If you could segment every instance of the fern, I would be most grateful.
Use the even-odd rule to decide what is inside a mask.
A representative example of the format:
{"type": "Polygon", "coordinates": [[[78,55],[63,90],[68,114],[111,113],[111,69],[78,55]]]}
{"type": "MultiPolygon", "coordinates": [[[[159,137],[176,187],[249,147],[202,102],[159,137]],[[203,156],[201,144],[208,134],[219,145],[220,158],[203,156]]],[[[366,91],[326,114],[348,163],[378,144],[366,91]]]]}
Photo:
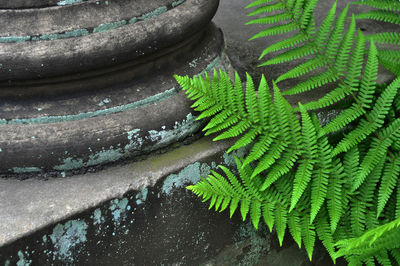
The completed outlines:
{"type": "Polygon", "coordinates": [[[228,152],[247,146],[249,151],[244,158],[236,158],[238,176],[225,167],[220,166],[222,173],[213,171],[207,178],[188,188],[205,201],[210,201],[210,207],[220,211],[228,209],[231,217],[238,209],[243,220],[250,219],[255,227],[263,220],[271,231],[275,228],[281,246],[287,230],[299,247],[304,247],[311,261],[316,239],[320,240],[334,261],[343,255],[350,265],[374,265],[376,261],[384,265],[396,265],[400,260],[400,180],[400,94],[400,52],[396,46],[400,44],[400,35],[396,32],[387,32],[366,36],[357,28],[357,19],[370,19],[399,24],[400,2],[385,0],[369,0],[352,3],[370,6],[373,10],[363,14],[349,14],[349,5],[336,17],[336,1],[317,30],[313,13],[317,0],[257,0],[246,7],[254,9],[248,16],[259,16],[247,23],[270,25],[250,39],[262,38],[292,32],[292,36],[265,48],[260,56],[261,65],[279,64],[298,59],[304,60],[272,82],[272,95],[266,79],[262,76],[257,90],[250,75],[246,73],[246,80],[243,84],[236,72],[232,81],[224,71],[214,71],[212,77],[206,75],[192,78],[175,76],[179,84],[193,102],[193,109],[199,112],[198,119],[209,118],[204,130],[206,135],[218,134],[213,140],[237,138],[228,152]],[[292,107],[286,99],[285,95],[308,94],[312,90],[317,90],[329,83],[335,84],[334,88],[318,99],[292,107]],[[339,108],[340,114],[322,127],[315,114],[321,108],[339,108]],[[387,84],[377,84],[379,64],[394,73],[394,79],[387,84]],[[306,74],[309,78],[282,92],[279,88],[280,81],[297,78],[306,74]]]}

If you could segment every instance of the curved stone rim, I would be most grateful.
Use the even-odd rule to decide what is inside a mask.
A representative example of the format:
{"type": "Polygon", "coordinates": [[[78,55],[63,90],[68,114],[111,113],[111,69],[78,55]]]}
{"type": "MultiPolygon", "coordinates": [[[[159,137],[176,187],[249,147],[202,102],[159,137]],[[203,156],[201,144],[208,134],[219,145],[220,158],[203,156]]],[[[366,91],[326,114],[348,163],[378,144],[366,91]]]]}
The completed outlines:
{"type": "Polygon", "coordinates": [[[4,26],[0,30],[0,43],[12,43],[36,41],[44,41],[78,37],[101,32],[105,32],[128,24],[132,24],[154,18],[177,7],[188,0],[153,0],[149,3],[143,0],[101,0],[99,1],[89,1],[71,5],[19,10],[0,10],[0,18],[4,22],[4,26]],[[132,9],[132,5],[138,7],[132,9]],[[94,14],[88,17],[87,14],[94,14]]]}
{"type": "MultiPolygon", "coordinates": [[[[55,171],[59,173],[65,171],[73,171],[77,169],[107,164],[126,158],[140,155],[164,147],[181,140],[199,131],[201,124],[195,121],[191,114],[190,103],[181,91],[174,91],[171,95],[140,107],[95,117],[81,117],[81,119],[69,121],[59,121],[55,123],[14,124],[0,125],[3,137],[0,143],[0,173],[10,175],[55,171]],[[10,140],[7,136],[14,136],[10,140]]],[[[230,64],[223,52],[223,40],[218,50],[211,53],[209,46],[201,46],[207,55],[208,66],[202,68],[203,63],[192,69],[196,74],[214,67],[217,62],[220,67],[231,68],[230,64]]],[[[216,39],[222,39],[222,33],[214,30],[214,37],[208,37],[207,43],[216,43],[216,39]]],[[[189,65],[195,60],[188,58],[189,65]]]]}
{"type": "Polygon", "coordinates": [[[147,20],[132,24],[128,24],[109,31],[74,38],[60,39],[49,42],[45,41],[34,42],[4,43],[0,44],[0,48],[3,52],[0,58],[0,75],[2,80],[6,82],[14,80],[25,80],[57,76],[61,73],[66,74],[78,73],[101,67],[108,67],[137,59],[143,56],[172,45],[187,38],[208,24],[215,13],[218,6],[218,0],[187,0],[186,2],[158,16],[157,19],[151,18],[147,20]],[[119,51],[118,47],[124,47],[124,52],[119,51]],[[65,66],[66,61],[68,65],[67,70],[65,66]]]}

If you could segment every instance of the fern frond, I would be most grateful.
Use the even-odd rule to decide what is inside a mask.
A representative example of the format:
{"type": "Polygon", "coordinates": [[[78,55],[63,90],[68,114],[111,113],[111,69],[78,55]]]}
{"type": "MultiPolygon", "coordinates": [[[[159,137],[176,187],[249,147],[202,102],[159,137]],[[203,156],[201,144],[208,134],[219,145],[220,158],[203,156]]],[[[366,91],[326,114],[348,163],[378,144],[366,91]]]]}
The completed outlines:
{"type": "Polygon", "coordinates": [[[338,102],[343,99],[347,96],[351,94],[347,86],[343,84],[339,84],[339,86],[333,90],[324,95],[323,97],[315,101],[312,101],[304,104],[304,106],[306,110],[310,110],[321,109],[338,102]]]}
{"type": "Polygon", "coordinates": [[[344,29],[345,21],[347,14],[349,6],[350,5],[346,5],[346,6],[340,14],[337,20],[336,21],[335,26],[333,30],[330,35],[329,40],[326,46],[325,53],[326,57],[331,60],[333,61],[336,57],[342,37],[344,29]]]}
{"type": "Polygon", "coordinates": [[[354,16],[353,16],[350,24],[344,36],[343,40],[340,45],[339,50],[336,57],[334,67],[336,71],[339,76],[343,76],[344,73],[347,67],[347,65],[349,58],[351,48],[353,44],[356,25],[355,19],[354,16]]]}
{"type": "MultiPolygon", "coordinates": [[[[321,136],[317,142],[317,153],[316,166],[313,171],[312,177],[311,190],[311,200],[310,223],[312,223],[320,210],[326,198],[328,187],[328,182],[330,175],[332,171],[332,159],[331,155],[332,149],[330,145],[326,136],[321,136]]],[[[317,134],[321,130],[318,120],[314,124],[317,130],[317,134]]]]}
{"type": "MultiPolygon", "coordinates": [[[[351,91],[356,92],[358,89],[360,81],[359,79],[361,75],[362,68],[364,59],[365,45],[365,37],[362,33],[360,29],[358,32],[356,41],[352,54],[348,68],[344,82],[346,85],[350,87],[351,91]]],[[[372,63],[374,62],[370,62],[370,64],[372,63]]]]}
{"type": "Polygon", "coordinates": [[[328,83],[334,82],[338,80],[338,78],[332,71],[328,70],[327,71],[320,74],[316,76],[311,77],[305,81],[297,84],[293,87],[283,92],[284,95],[292,95],[302,93],[322,86],[328,83]]]}
{"type": "Polygon", "coordinates": [[[369,150],[367,154],[362,161],[360,166],[360,170],[356,176],[354,180],[352,191],[354,191],[364,182],[365,178],[385,155],[389,146],[392,144],[394,138],[400,137],[400,119],[398,119],[382,131],[380,135],[381,137],[380,139],[374,138],[372,142],[369,150]]]}
{"type": "Polygon", "coordinates": [[[300,249],[301,247],[301,237],[302,239],[301,230],[301,222],[300,215],[297,211],[293,211],[288,214],[288,227],[293,239],[297,244],[300,249]]]}
{"type": "Polygon", "coordinates": [[[316,133],[315,129],[307,112],[301,103],[299,103],[299,107],[301,112],[302,121],[303,125],[302,130],[304,149],[303,157],[298,168],[295,176],[292,197],[291,201],[291,205],[289,211],[293,210],[307,186],[310,181],[313,168],[315,163],[316,149],[316,133]]]}
{"type": "Polygon", "coordinates": [[[294,36],[290,37],[278,42],[271,45],[264,49],[259,57],[260,61],[263,57],[272,52],[276,52],[285,49],[295,47],[301,43],[302,43],[308,39],[308,38],[309,37],[301,32],[294,36]]]}
{"type": "Polygon", "coordinates": [[[309,223],[310,219],[309,215],[303,215],[303,218],[301,222],[302,233],[304,245],[308,255],[310,261],[312,260],[313,250],[314,250],[315,238],[316,234],[315,233],[315,229],[314,225],[309,223]]]}
{"type": "Polygon", "coordinates": [[[358,19],[373,19],[373,20],[386,22],[400,25],[400,21],[399,14],[394,13],[390,12],[385,12],[379,11],[373,10],[375,11],[370,11],[365,13],[357,14],[356,17],[358,19]]]}
{"type": "Polygon", "coordinates": [[[264,134],[259,137],[258,141],[254,144],[249,154],[246,158],[243,164],[244,165],[246,165],[262,157],[269,148],[272,143],[275,139],[275,136],[272,134],[264,134]]]}
{"type": "Polygon", "coordinates": [[[297,66],[285,73],[280,76],[276,79],[276,82],[279,82],[288,79],[296,78],[306,74],[312,71],[322,67],[326,65],[327,61],[321,56],[316,55],[318,56],[297,66]]]}
{"type": "Polygon", "coordinates": [[[247,113],[249,117],[252,121],[254,123],[258,123],[260,118],[260,114],[263,110],[259,111],[258,106],[257,100],[257,96],[252,78],[251,77],[247,72],[246,74],[246,90],[245,101],[247,113]]]}
{"type": "Polygon", "coordinates": [[[298,25],[293,22],[288,23],[283,25],[278,25],[265,29],[251,37],[249,40],[253,40],[259,38],[277,35],[286,33],[297,30],[298,29],[298,25]]]}
{"type": "Polygon", "coordinates": [[[249,8],[264,4],[273,2],[276,0],[256,0],[245,7],[246,9],[249,8]]]}
{"type": "MultiPolygon", "coordinates": [[[[264,5],[255,9],[255,10],[250,13],[247,14],[247,16],[253,16],[265,13],[269,13],[275,11],[279,11],[284,10],[285,6],[280,1],[269,5],[264,5]]],[[[254,5],[248,5],[246,8],[254,7],[258,5],[256,4],[254,5]]],[[[274,1],[269,1],[272,2],[274,1]]],[[[254,1],[253,3],[255,3],[254,1]]]]}
{"type": "Polygon", "coordinates": [[[316,35],[315,42],[318,47],[324,47],[328,38],[329,33],[331,30],[335,17],[337,2],[338,1],[335,1],[327,15],[324,19],[318,30],[316,35]]]}
{"type": "Polygon", "coordinates": [[[287,143],[286,142],[282,140],[278,140],[277,142],[273,143],[268,152],[261,157],[257,166],[254,170],[252,177],[253,177],[257,175],[270,167],[276,160],[280,158],[280,155],[285,148],[287,147],[287,143]]]}
{"type": "Polygon", "coordinates": [[[363,1],[353,2],[352,4],[362,5],[366,5],[375,8],[390,11],[395,11],[393,12],[400,11],[400,3],[395,1],[389,0],[380,0],[382,1],[376,0],[365,0],[363,1]]]}
{"type": "MultiPolygon", "coordinates": [[[[259,18],[246,22],[245,25],[258,24],[274,24],[278,22],[290,20],[292,18],[290,13],[281,13],[276,15],[260,18],[259,18]]],[[[255,12],[251,13],[252,14],[255,12]]]]}
{"type": "MultiPolygon", "coordinates": [[[[289,147],[281,157],[279,161],[275,163],[272,167],[270,167],[267,175],[260,189],[262,191],[271,186],[274,182],[287,173],[291,170],[294,165],[294,163],[298,160],[298,156],[300,153],[300,151],[292,148],[291,150],[289,147]]],[[[253,174],[258,172],[259,170],[256,171],[253,174]]]]}
{"type": "Polygon", "coordinates": [[[236,150],[248,145],[253,142],[256,137],[260,134],[261,130],[260,128],[251,128],[249,131],[244,134],[243,135],[240,139],[235,142],[235,144],[230,147],[227,152],[228,153],[233,152],[231,151],[236,150]]]}
{"type": "Polygon", "coordinates": [[[334,263],[335,263],[335,242],[333,238],[329,223],[327,218],[327,214],[324,208],[316,219],[315,222],[315,227],[318,237],[328,252],[334,263]]]}
{"type": "Polygon", "coordinates": [[[328,187],[329,187],[326,198],[327,198],[327,205],[328,213],[330,218],[331,226],[331,232],[335,232],[338,224],[343,212],[343,207],[345,206],[342,201],[343,201],[342,195],[343,187],[343,166],[338,158],[333,163],[332,175],[328,182],[328,187]]]}
{"type": "Polygon", "coordinates": [[[394,32],[382,32],[384,33],[379,33],[373,34],[366,36],[367,40],[374,40],[374,42],[382,44],[389,44],[396,45],[400,45],[400,33],[394,32]]]}
{"type": "Polygon", "coordinates": [[[288,214],[286,209],[279,203],[277,203],[275,209],[275,225],[279,242],[280,246],[282,246],[283,241],[287,225],[287,216],[288,214]]]}
{"type": "Polygon", "coordinates": [[[377,100],[372,110],[369,114],[369,121],[363,119],[356,128],[341,140],[332,153],[335,155],[348,150],[352,147],[359,143],[363,140],[374,131],[382,126],[385,117],[388,113],[395,96],[400,85],[400,78],[397,78],[385,89],[377,100]]]}
{"type": "Polygon", "coordinates": [[[400,163],[400,156],[397,156],[393,159],[389,158],[385,165],[383,173],[381,182],[379,188],[378,201],[377,214],[378,218],[385,207],[385,206],[390,197],[394,191],[395,186],[399,183],[400,163]]]}
{"type": "Polygon", "coordinates": [[[317,52],[314,46],[310,44],[301,46],[296,48],[292,48],[292,49],[285,52],[259,65],[260,66],[264,66],[276,64],[280,64],[286,62],[296,60],[316,53],[317,52]]]}
{"type": "Polygon", "coordinates": [[[350,108],[346,109],[343,111],[326,125],[325,126],[321,131],[321,135],[325,135],[339,130],[342,129],[349,124],[366,113],[366,110],[358,104],[354,103],[353,104],[350,108]]]}
{"type": "Polygon", "coordinates": [[[264,221],[267,225],[271,233],[273,228],[275,219],[274,207],[275,203],[265,202],[264,202],[262,206],[262,214],[264,221]]]}

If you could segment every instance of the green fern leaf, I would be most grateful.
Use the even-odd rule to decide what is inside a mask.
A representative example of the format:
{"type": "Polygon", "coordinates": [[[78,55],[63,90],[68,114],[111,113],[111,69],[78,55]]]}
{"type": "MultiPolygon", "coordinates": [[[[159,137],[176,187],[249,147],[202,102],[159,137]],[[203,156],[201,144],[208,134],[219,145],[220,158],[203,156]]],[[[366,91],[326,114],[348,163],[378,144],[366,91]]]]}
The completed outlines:
{"type": "Polygon", "coordinates": [[[397,24],[400,25],[400,19],[398,14],[389,12],[378,11],[374,10],[375,11],[370,11],[365,13],[357,14],[356,17],[358,19],[371,19],[375,20],[380,21],[397,24]]]}
{"type": "Polygon", "coordinates": [[[390,252],[392,256],[395,260],[395,261],[399,266],[400,264],[400,249],[391,249],[390,252]]]}
{"type": "Polygon", "coordinates": [[[381,183],[379,187],[377,216],[379,217],[383,210],[386,204],[394,190],[395,186],[399,183],[400,163],[400,156],[398,156],[393,159],[388,158],[390,160],[386,162],[383,173],[381,183]]]}
{"type": "Polygon", "coordinates": [[[320,74],[316,76],[311,77],[305,81],[297,84],[293,87],[283,92],[283,95],[292,95],[302,93],[322,86],[328,83],[334,82],[338,80],[338,78],[332,71],[328,70],[327,71],[320,74]]]}
{"type": "Polygon", "coordinates": [[[324,66],[328,63],[327,62],[323,56],[317,55],[312,59],[301,64],[297,66],[285,73],[280,76],[276,79],[276,82],[280,82],[287,79],[290,79],[299,77],[324,66]]]}
{"type": "Polygon", "coordinates": [[[258,104],[260,120],[260,123],[264,128],[268,126],[269,121],[271,117],[271,109],[273,108],[272,99],[268,85],[264,75],[262,75],[259,86],[258,91],[258,104]]]}
{"type": "Polygon", "coordinates": [[[376,0],[366,0],[362,1],[355,2],[352,4],[365,5],[375,8],[390,11],[400,11],[400,3],[395,1],[387,0],[382,1],[376,0]]]}
{"type": "Polygon", "coordinates": [[[395,216],[396,219],[400,219],[400,183],[399,181],[396,189],[397,189],[396,201],[395,216]]]}
{"type": "Polygon", "coordinates": [[[248,40],[253,40],[259,38],[277,35],[282,34],[293,31],[298,30],[298,26],[296,23],[292,22],[290,22],[290,23],[282,25],[277,25],[266,29],[256,34],[248,40]]]}
{"type": "Polygon", "coordinates": [[[316,147],[316,132],[314,127],[308,114],[303,105],[299,102],[299,107],[301,112],[302,122],[303,124],[302,131],[304,147],[304,152],[303,157],[298,168],[295,176],[291,204],[289,211],[293,210],[297,203],[307,186],[311,178],[312,171],[315,163],[316,147]]]}
{"type": "Polygon", "coordinates": [[[243,222],[244,220],[245,222],[246,217],[250,210],[250,203],[251,203],[249,199],[245,198],[240,201],[240,210],[243,222]]]}
{"type": "Polygon", "coordinates": [[[264,4],[273,2],[276,0],[256,0],[245,7],[246,9],[249,8],[264,4]]]}
{"type": "Polygon", "coordinates": [[[259,221],[261,217],[261,202],[256,200],[254,200],[251,205],[250,211],[250,215],[253,225],[256,229],[258,229],[259,221]]]}
{"type": "Polygon", "coordinates": [[[288,214],[288,227],[290,232],[292,236],[294,241],[296,242],[300,249],[301,247],[301,223],[300,214],[296,211],[292,211],[292,212],[288,214]]]}
{"type": "Polygon", "coordinates": [[[367,40],[373,40],[377,43],[383,44],[387,44],[400,45],[400,33],[394,32],[382,32],[384,33],[380,33],[372,34],[367,36],[367,40]]]}
{"type": "Polygon", "coordinates": [[[309,223],[310,219],[309,215],[304,215],[302,221],[301,220],[302,233],[304,245],[308,255],[310,262],[312,258],[314,247],[316,233],[315,235],[315,229],[314,225],[309,223]]]}
{"type": "Polygon", "coordinates": [[[378,163],[381,158],[386,154],[388,148],[392,143],[394,138],[400,137],[400,119],[398,119],[390,125],[380,134],[381,138],[380,139],[376,138],[372,140],[371,146],[367,154],[362,161],[360,166],[360,170],[354,179],[353,188],[352,186],[352,191],[355,191],[364,181],[366,177],[378,163]]]}
{"type": "Polygon", "coordinates": [[[276,52],[285,49],[295,47],[301,43],[302,43],[308,39],[308,38],[309,37],[301,32],[292,37],[287,38],[283,40],[273,44],[264,49],[259,58],[260,61],[263,57],[272,52],[276,52]]]}
{"type": "Polygon", "coordinates": [[[231,219],[236,210],[238,206],[240,200],[238,199],[240,198],[232,198],[230,206],[230,217],[231,219]]]}
{"type": "Polygon", "coordinates": [[[321,109],[334,104],[342,100],[347,96],[351,94],[348,87],[347,86],[343,84],[339,84],[339,86],[335,89],[326,94],[321,98],[316,101],[312,101],[305,104],[304,105],[304,106],[306,110],[310,110],[321,109]]]}
{"type": "Polygon", "coordinates": [[[363,119],[355,129],[342,139],[339,143],[335,148],[333,152],[334,155],[338,155],[339,153],[344,152],[348,150],[363,140],[374,131],[382,126],[383,120],[388,113],[395,96],[400,85],[400,78],[397,78],[384,90],[376,102],[372,110],[369,115],[370,122],[363,119]]]}
{"type": "Polygon", "coordinates": [[[351,188],[353,185],[354,180],[356,175],[357,175],[359,170],[360,156],[359,150],[357,146],[351,148],[348,152],[344,154],[343,162],[344,172],[347,180],[346,184],[347,188],[351,188]]]}
{"type": "Polygon", "coordinates": [[[244,132],[251,127],[252,124],[248,121],[246,120],[242,120],[244,121],[240,121],[239,123],[232,127],[228,130],[214,138],[213,141],[215,141],[229,138],[236,137],[244,132]]]}
{"type": "Polygon", "coordinates": [[[269,148],[272,142],[274,141],[275,137],[273,134],[265,134],[264,132],[264,134],[260,136],[258,140],[254,145],[251,150],[249,154],[246,158],[243,164],[244,166],[262,157],[269,148]]]}
{"type": "MultiPolygon", "coordinates": [[[[226,119],[230,117],[234,113],[229,109],[224,109],[219,113],[215,115],[203,129],[203,131],[213,128],[222,124],[226,121],[226,119]]],[[[229,124],[228,126],[230,126],[229,124]]]]}
{"type": "Polygon", "coordinates": [[[294,164],[297,160],[300,153],[300,151],[292,148],[291,150],[290,148],[286,150],[286,151],[281,157],[279,161],[276,163],[270,168],[265,180],[260,189],[262,191],[271,186],[274,182],[287,173],[291,170],[294,164]]]}
{"type": "Polygon", "coordinates": [[[246,86],[246,96],[245,101],[247,112],[249,117],[253,123],[258,123],[260,119],[260,116],[258,108],[257,97],[253,81],[251,77],[247,72],[246,74],[247,79],[246,86]]]}
{"type": "Polygon", "coordinates": [[[264,202],[262,206],[262,213],[264,221],[267,225],[271,233],[273,228],[275,219],[274,208],[274,203],[270,203],[264,202]]]}
{"type": "Polygon", "coordinates": [[[320,135],[325,135],[342,129],[349,124],[363,115],[366,114],[366,110],[361,106],[359,104],[353,103],[353,104],[350,108],[346,109],[343,111],[326,125],[325,126],[320,133],[320,135]]]}
{"type": "Polygon", "coordinates": [[[313,19],[313,13],[318,1],[319,0],[308,0],[305,5],[301,14],[301,16],[299,20],[302,30],[303,29],[307,28],[313,19]]]}
{"type": "Polygon", "coordinates": [[[331,148],[326,137],[322,137],[324,138],[319,139],[317,144],[318,146],[318,153],[317,157],[316,166],[312,174],[311,193],[311,202],[310,223],[314,223],[313,222],[324,202],[326,198],[328,187],[328,183],[329,175],[332,171],[331,166],[332,162],[331,157],[331,148]]]}
{"type": "Polygon", "coordinates": [[[399,64],[400,62],[400,51],[396,50],[385,49],[381,49],[380,51],[379,49],[379,58],[382,60],[393,62],[395,64],[399,64]]]}
{"type": "Polygon", "coordinates": [[[325,53],[326,57],[331,60],[334,61],[337,55],[339,46],[341,41],[344,29],[345,21],[348,10],[348,4],[341,13],[336,21],[335,26],[332,32],[331,32],[329,40],[326,46],[325,53]]]}
{"type": "Polygon", "coordinates": [[[280,155],[282,152],[287,146],[287,144],[282,140],[278,140],[277,142],[273,143],[268,151],[268,153],[264,154],[260,160],[252,175],[252,178],[265,170],[267,170],[276,160],[280,158],[280,155]]]}
{"type": "Polygon", "coordinates": [[[279,242],[280,246],[282,246],[283,241],[287,225],[287,211],[282,205],[278,203],[275,207],[275,224],[279,242]]]}
{"type": "Polygon", "coordinates": [[[337,54],[335,62],[334,67],[339,76],[343,76],[346,69],[349,58],[350,51],[353,43],[354,41],[354,37],[356,24],[354,16],[353,16],[350,24],[344,36],[344,38],[340,45],[339,50],[337,54]]]}
{"type": "Polygon", "coordinates": [[[321,215],[319,215],[315,221],[315,227],[318,237],[319,238],[331,257],[334,263],[335,263],[335,243],[333,238],[328,220],[326,211],[322,208],[321,215]]]}
{"type": "Polygon", "coordinates": [[[328,38],[329,32],[330,32],[333,25],[334,20],[336,11],[337,1],[335,1],[332,7],[325,18],[324,19],[318,30],[316,35],[315,42],[318,47],[322,47],[325,45],[328,38]]]}
{"type": "Polygon", "coordinates": [[[235,144],[228,149],[227,153],[229,153],[233,151],[241,148],[252,143],[257,136],[258,135],[260,134],[261,130],[260,128],[251,128],[250,130],[243,135],[240,139],[235,142],[235,144]]]}
{"type": "MultiPolygon", "coordinates": [[[[277,2],[269,5],[264,5],[255,9],[255,10],[248,14],[246,15],[249,16],[253,16],[265,13],[270,13],[274,11],[278,11],[286,9],[285,8],[285,7],[281,2],[277,2]]],[[[245,8],[252,7],[250,6],[249,6],[245,8]]]]}
{"type": "Polygon", "coordinates": [[[310,44],[307,44],[300,47],[294,48],[277,56],[259,65],[260,66],[264,66],[268,65],[279,64],[290,61],[296,60],[316,53],[317,52],[314,46],[310,44]]]}
{"type": "Polygon", "coordinates": [[[350,215],[351,223],[351,227],[353,232],[356,237],[361,236],[365,229],[366,218],[366,214],[367,210],[365,203],[361,200],[361,201],[358,199],[354,199],[351,203],[351,211],[350,215]]]}
{"type": "Polygon", "coordinates": [[[232,101],[234,109],[238,114],[239,116],[244,117],[246,116],[245,109],[244,95],[243,91],[242,84],[241,80],[237,72],[235,72],[234,87],[234,92],[232,101]]]}
{"type": "MultiPolygon", "coordinates": [[[[204,131],[206,130],[205,136],[206,134],[206,136],[223,130],[230,127],[235,124],[240,120],[240,117],[235,115],[231,115],[221,123],[210,128],[204,129],[202,130],[204,131]]],[[[217,116],[219,115],[218,113],[217,116]]]]}
{"type": "MultiPolygon", "coordinates": [[[[245,25],[258,24],[274,24],[278,22],[290,20],[292,18],[290,13],[281,13],[276,15],[260,18],[259,18],[246,22],[245,25]]],[[[251,13],[252,14],[255,12],[251,13]]]]}
{"type": "Polygon", "coordinates": [[[375,91],[377,75],[378,75],[378,69],[377,50],[375,45],[372,41],[369,51],[368,60],[365,67],[364,76],[361,82],[361,86],[359,92],[358,98],[361,102],[364,108],[370,108],[370,105],[372,102],[373,95],[375,91]]]}
{"type": "MultiPolygon", "coordinates": [[[[351,91],[355,92],[358,90],[363,63],[364,59],[365,45],[365,37],[362,33],[359,29],[354,49],[353,50],[352,54],[346,75],[344,83],[351,89],[351,91]]],[[[367,62],[367,64],[370,64],[374,62],[372,62],[367,62]]],[[[365,75],[366,79],[369,76],[365,75]]],[[[370,57],[372,58],[368,60],[370,60],[374,57],[370,57]]]]}
{"type": "Polygon", "coordinates": [[[332,175],[328,182],[328,186],[329,188],[327,194],[327,208],[331,223],[331,232],[335,232],[338,224],[343,212],[343,205],[344,207],[342,195],[343,185],[343,166],[338,158],[333,164],[332,175]]]}

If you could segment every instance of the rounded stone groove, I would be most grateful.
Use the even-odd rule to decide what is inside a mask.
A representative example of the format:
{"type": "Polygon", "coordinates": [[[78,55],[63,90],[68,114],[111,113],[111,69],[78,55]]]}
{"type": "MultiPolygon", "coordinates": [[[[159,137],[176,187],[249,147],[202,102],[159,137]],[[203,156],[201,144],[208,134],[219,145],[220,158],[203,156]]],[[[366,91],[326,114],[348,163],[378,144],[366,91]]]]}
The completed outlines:
{"type": "Polygon", "coordinates": [[[178,6],[176,0],[154,0],[150,1],[140,0],[100,0],[98,1],[82,1],[75,4],[42,8],[34,8],[18,10],[8,9],[0,10],[0,19],[4,22],[4,26],[0,28],[0,37],[7,36],[12,36],[16,37],[21,36],[41,36],[53,34],[58,34],[75,30],[93,30],[103,24],[103,30],[108,24],[119,22],[125,19],[128,24],[130,19],[143,17],[142,19],[151,17],[178,6]]]}
{"type": "Polygon", "coordinates": [[[61,72],[63,75],[84,72],[89,69],[106,68],[137,59],[185,40],[206,26],[214,15],[218,5],[218,1],[194,0],[187,0],[186,2],[155,17],[103,32],[92,33],[88,35],[48,41],[28,41],[12,43],[0,43],[0,73],[1,81],[9,83],[16,80],[26,80],[59,76],[61,72]]]}
{"type": "MultiPolygon", "coordinates": [[[[177,89],[173,74],[194,75],[209,70],[213,67],[220,67],[230,70],[230,64],[223,51],[224,44],[222,34],[214,25],[210,25],[197,39],[185,47],[166,54],[158,59],[132,68],[145,69],[142,75],[102,89],[56,97],[20,100],[16,99],[2,99],[0,103],[0,112],[5,119],[0,120],[0,161],[0,173],[7,174],[53,171],[70,171],[114,162],[161,148],[192,135],[200,129],[201,124],[195,121],[191,113],[190,104],[183,92],[177,89]]],[[[124,76],[123,70],[113,74],[124,76]]]]}

